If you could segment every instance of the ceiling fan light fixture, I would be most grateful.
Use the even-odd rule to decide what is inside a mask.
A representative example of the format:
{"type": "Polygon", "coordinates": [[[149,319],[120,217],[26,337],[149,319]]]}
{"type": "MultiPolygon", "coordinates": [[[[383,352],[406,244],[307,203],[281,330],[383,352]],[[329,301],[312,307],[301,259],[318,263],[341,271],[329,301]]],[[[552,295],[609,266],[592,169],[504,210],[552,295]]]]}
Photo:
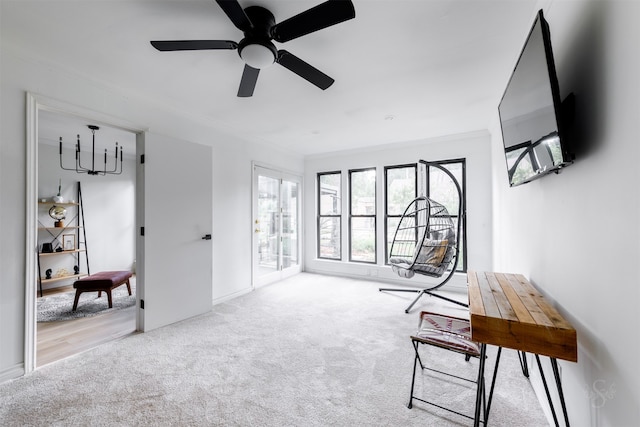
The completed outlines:
{"type": "Polygon", "coordinates": [[[152,46],[160,51],[205,50],[236,50],[245,64],[237,97],[248,97],[252,96],[261,69],[276,63],[324,91],[334,83],[333,79],[316,68],[284,49],[278,50],[271,41],[283,43],[355,18],[355,10],[351,0],[327,0],[276,24],[274,14],[262,6],[248,6],[244,9],[237,0],[214,0],[236,28],[244,33],[244,38],[238,43],[228,40],[177,40],[151,41],[152,46]]]}
{"type": "Polygon", "coordinates": [[[263,69],[273,64],[276,60],[277,54],[277,50],[273,44],[269,41],[261,42],[252,41],[247,43],[240,43],[238,50],[240,56],[245,63],[250,66],[257,69],[263,69]]]}

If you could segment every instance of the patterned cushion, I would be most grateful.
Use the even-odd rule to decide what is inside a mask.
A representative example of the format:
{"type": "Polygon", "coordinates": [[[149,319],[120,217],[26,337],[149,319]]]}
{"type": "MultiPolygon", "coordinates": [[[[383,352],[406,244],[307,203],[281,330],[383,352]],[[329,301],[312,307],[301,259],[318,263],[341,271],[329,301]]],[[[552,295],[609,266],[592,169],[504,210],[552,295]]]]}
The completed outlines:
{"type": "Polygon", "coordinates": [[[425,312],[421,312],[420,317],[420,324],[417,333],[410,338],[415,341],[469,354],[476,356],[480,355],[479,343],[471,340],[471,333],[469,320],[433,313],[425,312]]]}
{"type": "Polygon", "coordinates": [[[448,244],[448,239],[440,240],[434,240],[425,238],[421,249],[416,259],[416,264],[428,264],[434,267],[436,267],[440,265],[444,259],[448,244]]]}

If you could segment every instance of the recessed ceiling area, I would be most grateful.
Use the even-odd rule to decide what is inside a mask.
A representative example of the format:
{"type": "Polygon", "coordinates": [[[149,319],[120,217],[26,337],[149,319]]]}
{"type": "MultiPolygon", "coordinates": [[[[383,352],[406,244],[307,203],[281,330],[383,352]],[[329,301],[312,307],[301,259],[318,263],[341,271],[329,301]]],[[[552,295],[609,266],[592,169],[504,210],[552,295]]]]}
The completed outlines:
{"type": "MultiPolygon", "coordinates": [[[[50,64],[116,87],[129,96],[140,96],[223,130],[247,141],[261,143],[303,155],[311,155],[483,130],[488,128],[536,12],[537,0],[353,0],[356,18],[284,43],[273,42],[277,48],[289,51],[335,80],[334,85],[323,91],[278,64],[262,69],[252,98],[236,97],[244,65],[236,50],[160,52],[151,46],[150,40],[210,39],[239,41],[243,35],[214,0],[110,0],[83,2],[69,1],[2,0],[3,44],[34,58],[41,64],[50,64]]],[[[271,10],[277,23],[323,2],[318,0],[239,0],[242,7],[259,5],[271,10]]]]}

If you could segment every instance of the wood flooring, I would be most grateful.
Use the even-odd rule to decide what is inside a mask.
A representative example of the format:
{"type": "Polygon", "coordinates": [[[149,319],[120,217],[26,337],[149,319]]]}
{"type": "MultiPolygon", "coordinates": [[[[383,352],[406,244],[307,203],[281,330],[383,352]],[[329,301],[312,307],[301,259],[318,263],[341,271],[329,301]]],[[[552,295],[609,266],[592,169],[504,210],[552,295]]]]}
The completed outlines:
{"type": "MultiPolygon", "coordinates": [[[[133,333],[136,331],[136,306],[96,316],[60,322],[37,322],[36,367],[38,367],[59,360],[133,333]]],[[[45,295],[58,292],[68,292],[73,289],[69,286],[52,291],[45,291],[45,295]]]]}

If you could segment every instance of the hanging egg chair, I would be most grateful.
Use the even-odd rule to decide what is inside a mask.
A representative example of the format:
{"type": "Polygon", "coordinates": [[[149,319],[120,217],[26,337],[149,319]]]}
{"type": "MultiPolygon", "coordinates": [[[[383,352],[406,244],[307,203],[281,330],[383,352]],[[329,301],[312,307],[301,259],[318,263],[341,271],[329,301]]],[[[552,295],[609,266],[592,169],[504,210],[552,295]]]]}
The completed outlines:
{"type": "Polygon", "coordinates": [[[417,274],[441,279],[423,289],[416,289],[380,288],[379,291],[404,292],[417,292],[418,296],[414,300],[405,310],[407,314],[423,294],[428,294],[462,306],[469,306],[466,304],[433,292],[447,283],[454,275],[459,256],[460,226],[464,216],[464,202],[459,184],[450,171],[438,164],[420,160],[420,166],[426,165],[437,168],[446,174],[455,186],[458,198],[458,212],[455,221],[444,205],[426,196],[420,196],[414,199],[406,208],[396,229],[389,253],[389,263],[393,271],[401,277],[410,278],[417,274]]]}
{"type": "MultiPolygon", "coordinates": [[[[396,230],[391,246],[389,260],[393,271],[402,277],[410,278],[417,274],[439,278],[446,272],[451,262],[456,256],[457,243],[455,226],[446,208],[442,204],[423,196],[415,199],[408,205],[403,214],[396,230]]],[[[441,283],[431,289],[441,286],[445,283],[441,283]]]]}

